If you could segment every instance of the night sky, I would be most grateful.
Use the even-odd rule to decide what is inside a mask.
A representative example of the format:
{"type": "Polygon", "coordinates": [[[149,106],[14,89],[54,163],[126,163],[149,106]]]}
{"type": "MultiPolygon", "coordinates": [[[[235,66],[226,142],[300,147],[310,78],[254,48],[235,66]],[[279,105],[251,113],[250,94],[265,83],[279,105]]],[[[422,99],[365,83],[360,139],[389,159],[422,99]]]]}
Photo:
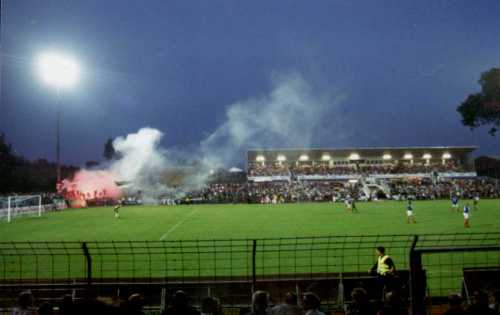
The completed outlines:
{"type": "MultiPolygon", "coordinates": [[[[17,152],[29,158],[41,157],[54,160],[56,104],[55,91],[41,82],[34,71],[33,62],[37,54],[47,49],[60,49],[80,59],[84,74],[78,86],[62,93],[63,115],[62,157],[65,162],[80,165],[89,160],[100,160],[106,138],[128,134],[148,125],[165,132],[162,145],[187,150],[195,148],[224,121],[228,105],[269,94],[271,78],[275,73],[298,72],[315,90],[342,95],[341,106],[331,114],[331,122],[341,120],[346,135],[337,138],[335,132],[318,138],[310,145],[325,147],[437,145],[478,145],[483,154],[500,154],[500,139],[487,135],[487,128],[471,131],[461,125],[456,108],[469,94],[477,91],[480,73],[500,64],[500,1],[437,1],[217,1],[33,0],[2,0],[1,22],[1,92],[0,127],[17,152]]],[[[338,129],[323,121],[325,132],[338,129]]]]}

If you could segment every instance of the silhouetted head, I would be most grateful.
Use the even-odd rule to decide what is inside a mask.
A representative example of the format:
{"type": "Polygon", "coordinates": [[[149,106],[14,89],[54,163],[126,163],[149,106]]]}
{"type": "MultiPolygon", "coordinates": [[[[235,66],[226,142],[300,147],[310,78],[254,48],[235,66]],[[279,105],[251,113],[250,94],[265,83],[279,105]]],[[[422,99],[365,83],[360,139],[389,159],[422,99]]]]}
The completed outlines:
{"type": "Polygon", "coordinates": [[[184,291],[180,290],[179,290],[174,293],[171,304],[172,304],[173,307],[180,308],[184,308],[188,306],[189,305],[188,300],[188,296],[184,291]]]}
{"type": "Polygon", "coordinates": [[[297,305],[298,303],[297,295],[295,293],[291,292],[287,292],[285,296],[285,303],[289,305],[297,305]]]}
{"type": "Polygon", "coordinates": [[[462,303],[462,297],[458,294],[450,294],[448,297],[449,306],[452,307],[457,308],[455,307],[460,307],[462,303]]]}
{"type": "Polygon", "coordinates": [[[361,288],[354,288],[351,294],[353,301],[354,302],[359,304],[364,303],[367,301],[367,293],[365,289],[361,288]]]}
{"type": "Polygon", "coordinates": [[[311,292],[307,292],[305,293],[304,293],[302,301],[303,303],[304,310],[318,309],[320,305],[320,300],[318,296],[315,293],[311,292]]]}
{"type": "Polygon", "coordinates": [[[27,290],[29,291],[24,291],[20,293],[18,302],[19,306],[20,307],[25,309],[33,306],[33,297],[31,291],[27,290]]]}
{"type": "Polygon", "coordinates": [[[378,256],[382,256],[385,255],[385,248],[383,246],[379,246],[376,248],[376,252],[378,256]]]}
{"type": "Polygon", "coordinates": [[[268,305],[268,292],[258,290],[260,291],[256,291],[253,295],[252,301],[253,309],[254,312],[258,312],[265,311],[268,305]]]}

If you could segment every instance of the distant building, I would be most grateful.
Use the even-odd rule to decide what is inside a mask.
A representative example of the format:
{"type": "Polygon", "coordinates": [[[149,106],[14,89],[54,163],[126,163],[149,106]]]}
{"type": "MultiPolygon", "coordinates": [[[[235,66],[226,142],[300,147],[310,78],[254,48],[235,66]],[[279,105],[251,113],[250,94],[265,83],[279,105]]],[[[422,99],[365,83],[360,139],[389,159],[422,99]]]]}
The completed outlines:
{"type": "Polygon", "coordinates": [[[500,179],[500,157],[490,156],[481,156],[475,159],[475,166],[478,176],[485,176],[493,178],[500,179]]]}

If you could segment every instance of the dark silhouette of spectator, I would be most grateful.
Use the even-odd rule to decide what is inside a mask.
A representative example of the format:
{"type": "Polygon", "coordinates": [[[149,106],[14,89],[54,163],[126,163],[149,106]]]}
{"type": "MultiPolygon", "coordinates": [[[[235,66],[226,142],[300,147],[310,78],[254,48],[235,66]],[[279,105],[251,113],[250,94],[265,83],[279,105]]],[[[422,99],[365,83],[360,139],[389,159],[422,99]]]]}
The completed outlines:
{"type": "Polygon", "coordinates": [[[385,301],[383,306],[380,312],[378,313],[381,315],[407,315],[408,311],[406,307],[404,306],[402,301],[398,293],[394,291],[389,291],[385,296],[385,301]]]}
{"type": "Polygon", "coordinates": [[[500,290],[490,290],[488,294],[489,304],[490,309],[491,309],[497,312],[497,314],[500,310],[500,304],[499,306],[500,300],[500,290]]]}
{"type": "Polygon", "coordinates": [[[305,313],[305,315],[324,315],[324,313],[320,311],[319,312],[320,303],[320,299],[315,293],[311,292],[307,292],[303,294],[302,302],[305,313]]]}
{"type": "Polygon", "coordinates": [[[34,307],[33,306],[33,297],[31,291],[24,291],[20,293],[18,301],[18,306],[13,309],[12,314],[13,315],[32,315],[35,311],[34,307]]]}
{"type": "Polygon", "coordinates": [[[51,304],[47,303],[42,303],[38,308],[38,315],[53,315],[54,313],[53,307],[51,304]]]}
{"type": "Polygon", "coordinates": [[[68,295],[64,295],[61,302],[59,309],[59,314],[62,315],[70,315],[74,313],[74,306],[72,296],[68,295]]]}
{"type": "Polygon", "coordinates": [[[138,293],[133,293],[135,294],[130,295],[125,304],[123,308],[123,313],[127,315],[140,315],[144,314],[143,311],[144,299],[142,295],[138,293]]]}
{"type": "Polygon", "coordinates": [[[303,312],[302,308],[298,305],[298,301],[297,296],[295,293],[289,292],[285,294],[285,299],[284,303],[276,306],[271,309],[271,314],[274,315],[299,315],[303,314],[303,312]]]}
{"type": "Polygon", "coordinates": [[[222,314],[222,312],[220,308],[220,305],[218,300],[212,297],[206,297],[202,299],[201,304],[201,315],[217,315],[222,314]]]}
{"type": "Polygon", "coordinates": [[[173,296],[170,307],[166,309],[166,314],[169,315],[200,315],[200,314],[195,308],[190,305],[188,296],[184,291],[178,290],[173,296]]]}
{"type": "Polygon", "coordinates": [[[498,314],[497,312],[489,308],[488,301],[488,296],[485,292],[481,291],[475,291],[472,297],[472,303],[466,310],[466,314],[471,315],[493,315],[498,314]]]}
{"type": "Polygon", "coordinates": [[[450,294],[448,298],[449,308],[443,315],[465,315],[466,313],[462,306],[462,299],[460,295],[456,294],[450,294]]]}
{"type": "Polygon", "coordinates": [[[376,313],[372,305],[370,304],[367,293],[363,288],[354,288],[351,294],[352,299],[352,303],[348,307],[346,311],[346,315],[373,315],[376,313]]]}
{"type": "Polygon", "coordinates": [[[268,292],[259,290],[254,293],[252,297],[252,311],[247,315],[267,315],[271,312],[268,309],[268,303],[269,299],[268,292]]]}

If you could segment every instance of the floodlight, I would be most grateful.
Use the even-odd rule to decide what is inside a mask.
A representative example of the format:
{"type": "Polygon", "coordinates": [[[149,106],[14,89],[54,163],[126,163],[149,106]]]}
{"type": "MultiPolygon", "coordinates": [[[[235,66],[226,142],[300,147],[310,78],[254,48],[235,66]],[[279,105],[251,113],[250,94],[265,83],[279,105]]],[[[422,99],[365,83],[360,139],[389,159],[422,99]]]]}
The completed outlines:
{"type": "Polygon", "coordinates": [[[389,154],[383,154],[382,159],[385,160],[391,160],[392,158],[393,157],[389,154]]]}
{"type": "Polygon", "coordinates": [[[260,155],[256,157],[256,161],[259,162],[263,162],[265,161],[265,157],[262,155],[260,155]]]}
{"type": "Polygon", "coordinates": [[[37,60],[37,69],[40,76],[43,81],[58,88],[69,88],[73,86],[78,82],[80,75],[80,68],[77,62],[72,58],[63,54],[59,54],[54,52],[47,52],[40,55],[37,60]]]}
{"type": "Polygon", "coordinates": [[[308,161],[309,159],[308,155],[304,154],[302,154],[299,158],[300,161],[308,161]]]}
{"type": "Polygon", "coordinates": [[[325,154],[323,155],[322,155],[321,159],[324,161],[329,161],[331,158],[329,154],[325,154]]]}
{"type": "Polygon", "coordinates": [[[442,156],[443,159],[450,159],[451,158],[451,154],[449,153],[444,153],[442,156]]]}
{"type": "Polygon", "coordinates": [[[358,160],[360,159],[360,155],[357,153],[351,153],[348,158],[350,160],[358,160]]]}
{"type": "Polygon", "coordinates": [[[410,160],[414,159],[413,158],[413,155],[410,153],[406,153],[405,155],[404,153],[403,159],[410,160]]]}
{"type": "Polygon", "coordinates": [[[282,155],[278,155],[277,157],[277,161],[279,162],[283,162],[286,161],[286,156],[282,155]]]}
{"type": "Polygon", "coordinates": [[[432,155],[428,153],[424,154],[423,155],[423,159],[428,160],[430,160],[432,157],[432,155]]]}

